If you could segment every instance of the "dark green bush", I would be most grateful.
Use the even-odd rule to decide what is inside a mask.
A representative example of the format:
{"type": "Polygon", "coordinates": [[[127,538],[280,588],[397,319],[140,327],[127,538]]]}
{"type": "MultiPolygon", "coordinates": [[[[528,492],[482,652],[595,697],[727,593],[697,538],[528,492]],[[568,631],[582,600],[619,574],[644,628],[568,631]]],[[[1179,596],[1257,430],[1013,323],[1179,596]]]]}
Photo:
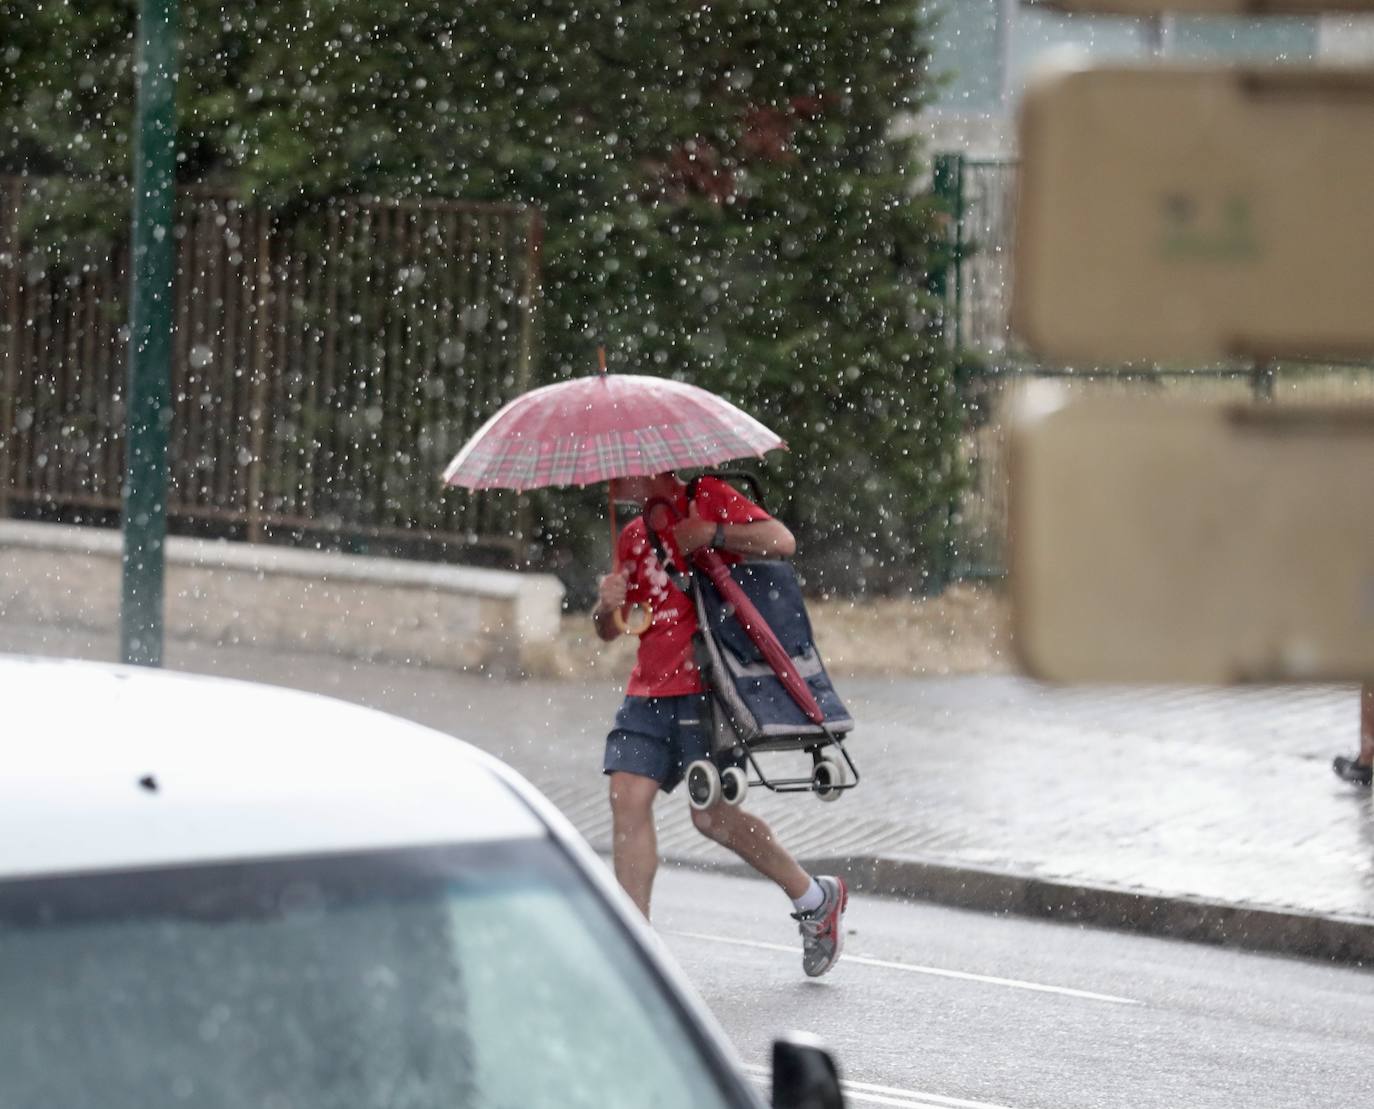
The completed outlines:
{"type": "MultiPolygon", "coordinates": [[[[227,183],[285,210],[345,191],[535,202],[546,212],[539,376],[547,380],[595,371],[597,344],[606,344],[613,369],[676,376],[725,394],[777,430],[792,448],[762,466],[773,502],[800,537],[800,562],[814,588],[842,591],[922,586],[946,570],[951,509],[965,481],[956,446],[965,417],[961,380],[942,341],[926,275],[939,256],[937,214],[917,187],[921,153],[908,133],[930,85],[920,0],[644,0],[357,0],[212,3],[186,0],[179,108],[182,179],[227,183]]],[[[127,184],[131,111],[133,2],[38,4],[0,0],[0,168],[127,184]]],[[[605,558],[602,496],[588,492],[542,495],[543,538],[571,552],[564,575],[584,583],[605,558]]]]}

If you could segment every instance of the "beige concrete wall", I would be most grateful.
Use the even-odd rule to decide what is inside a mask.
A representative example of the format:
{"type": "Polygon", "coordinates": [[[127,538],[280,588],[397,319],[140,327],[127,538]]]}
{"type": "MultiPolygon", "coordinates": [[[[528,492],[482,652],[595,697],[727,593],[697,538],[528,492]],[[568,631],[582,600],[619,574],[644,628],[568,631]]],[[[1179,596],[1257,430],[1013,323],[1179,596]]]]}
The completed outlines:
{"type": "MultiPolygon", "coordinates": [[[[479,670],[499,676],[542,675],[549,667],[559,629],[563,588],[554,577],[198,540],[171,539],[167,550],[165,635],[215,644],[253,644],[464,670],[479,670]]],[[[0,521],[0,619],[41,626],[116,629],[119,618],[121,540],[116,531],[0,521]]]]}

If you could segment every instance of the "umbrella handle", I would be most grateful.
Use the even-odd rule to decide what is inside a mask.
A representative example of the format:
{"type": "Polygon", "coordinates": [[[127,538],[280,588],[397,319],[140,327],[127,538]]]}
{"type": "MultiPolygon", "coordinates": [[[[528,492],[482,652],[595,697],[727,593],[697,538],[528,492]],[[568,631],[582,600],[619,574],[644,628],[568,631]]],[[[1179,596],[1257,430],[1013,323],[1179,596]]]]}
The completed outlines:
{"type": "Polygon", "coordinates": [[[654,617],[652,606],[645,604],[635,604],[613,610],[612,618],[616,627],[622,632],[641,637],[652,625],[654,617]],[[635,615],[633,620],[624,614],[626,608],[635,615]]]}

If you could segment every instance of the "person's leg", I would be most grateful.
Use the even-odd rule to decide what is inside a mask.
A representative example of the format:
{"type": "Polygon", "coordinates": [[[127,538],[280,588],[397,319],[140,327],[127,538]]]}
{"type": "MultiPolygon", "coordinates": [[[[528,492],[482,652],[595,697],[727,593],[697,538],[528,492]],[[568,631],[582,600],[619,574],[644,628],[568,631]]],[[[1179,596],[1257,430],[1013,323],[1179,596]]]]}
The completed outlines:
{"type": "MultiPolygon", "coordinates": [[[[692,809],[693,825],[703,834],[736,854],[758,872],[776,883],[793,903],[802,938],[803,969],[808,976],[817,977],[829,971],[840,957],[843,941],[843,918],[847,903],[847,888],[842,878],[831,876],[811,877],[776,838],[769,826],[761,818],[721,800],[707,810],[692,809]]],[[[671,740],[676,761],[663,781],[663,789],[671,791],[692,760],[708,757],[711,704],[705,695],[678,701],[676,724],[671,740]]]]}
{"type": "Polygon", "coordinates": [[[842,878],[831,876],[811,877],[776,839],[767,825],[758,817],[721,801],[709,810],[693,810],[693,823],[704,835],[733,851],[760,873],[774,881],[793,902],[802,938],[803,971],[810,977],[818,977],[828,972],[840,958],[843,945],[843,923],[847,902],[847,888],[842,878]]]}
{"type": "Polygon", "coordinates": [[[672,699],[627,696],[619,709],[606,744],[602,771],[610,777],[609,798],[612,812],[613,834],[612,848],[614,872],[620,884],[647,919],[658,859],[652,806],[661,787],[672,782],[672,754],[667,735],[675,715],[672,699]]]}
{"type": "Polygon", "coordinates": [[[1365,684],[1361,690],[1361,717],[1359,761],[1363,766],[1374,766],[1374,685],[1365,684]]]}
{"type": "Polygon", "coordinates": [[[759,818],[740,808],[719,802],[709,810],[692,810],[693,823],[700,832],[735,853],[761,874],[772,880],[794,901],[801,897],[811,885],[811,878],[776,839],[767,824],[759,818]]]}
{"type": "Polygon", "coordinates": [[[650,912],[650,899],[658,862],[653,805],[660,787],[656,780],[631,772],[617,771],[610,774],[610,800],[613,824],[612,852],[614,872],[619,883],[647,919],[650,912]]]}
{"type": "Polygon", "coordinates": [[[1346,781],[1362,785],[1370,785],[1374,778],[1374,684],[1364,684],[1361,688],[1360,733],[1359,752],[1355,759],[1338,755],[1333,761],[1332,767],[1337,776],[1346,781]]]}
{"type": "MultiPolygon", "coordinates": [[[[793,901],[810,888],[811,879],[777,840],[765,822],[740,808],[720,801],[709,810],[691,810],[692,822],[701,833],[735,853],[757,871],[777,883],[793,901]]],[[[663,781],[665,790],[672,791],[691,762],[710,758],[714,708],[709,694],[697,694],[675,700],[673,728],[668,740],[675,761],[663,781]]]]}

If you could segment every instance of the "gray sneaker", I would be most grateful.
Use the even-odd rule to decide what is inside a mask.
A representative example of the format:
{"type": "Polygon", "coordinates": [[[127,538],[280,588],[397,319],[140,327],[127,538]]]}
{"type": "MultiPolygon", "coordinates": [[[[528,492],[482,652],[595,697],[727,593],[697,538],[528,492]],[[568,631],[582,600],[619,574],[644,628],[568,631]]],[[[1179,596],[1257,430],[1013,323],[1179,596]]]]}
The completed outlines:
{"type": "Polygon", "coordinates": [[[847,887],[842,878],[821,875],[816,880],[826,894],[820,907],[810,912],[799,912],[791,915],[798,921],[803,943],[803,969],[809,977],[819,977],[831,969],[840,957],[843,944],[843,917],[847,904],[847,887]]]}

